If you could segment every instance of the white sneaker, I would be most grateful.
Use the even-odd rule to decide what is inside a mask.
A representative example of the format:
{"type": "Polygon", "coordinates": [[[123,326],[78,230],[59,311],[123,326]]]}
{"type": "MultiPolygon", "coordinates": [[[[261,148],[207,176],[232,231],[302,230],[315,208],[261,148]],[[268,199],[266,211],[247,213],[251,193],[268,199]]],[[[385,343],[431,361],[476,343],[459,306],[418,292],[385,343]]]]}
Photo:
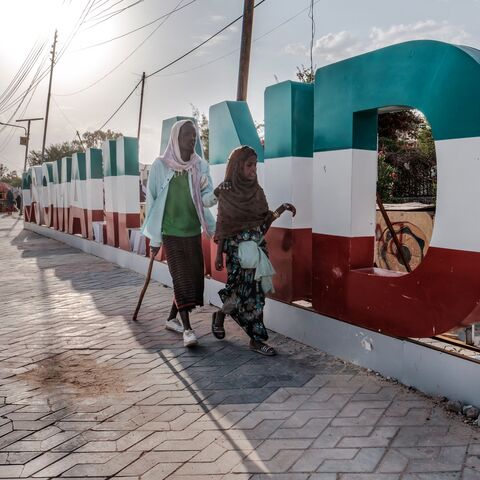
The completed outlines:
{"type": "Polygon", "coordinates": [[[191,330],[184,330],[183,335],[184,345],[185,347],[189,347],[194,346],[198,344],[198,342],[197,338],[193,329],[189,329],[191,330]]]}
{"type": "Polygon", "coordinates": [[[182,325],[178,319],[174,318],[175,319],[168,320],[166,321],[165,326],[166,329],[172,331],[179,333],[183,333],[184,331],[183,325],[182,325]]]}

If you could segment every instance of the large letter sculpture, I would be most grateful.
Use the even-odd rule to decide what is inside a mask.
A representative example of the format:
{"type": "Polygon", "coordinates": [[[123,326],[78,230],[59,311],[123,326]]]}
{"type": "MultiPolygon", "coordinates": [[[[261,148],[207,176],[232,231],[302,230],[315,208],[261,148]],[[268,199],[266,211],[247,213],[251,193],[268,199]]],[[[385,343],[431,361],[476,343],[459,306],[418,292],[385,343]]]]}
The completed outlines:
{"type": "Polygon", "coordinates": [[[43,188],[42,197],[42,205],[41,205],[43,212],[44,224],[48,227],[54,227],[54,210],[53,210],[55,202],[55,190],[53,174],[53,162],[44,162],[42,165],[42,184],[43,188]]]}
{"type": "Polygon", "coordinates": [[[319,69],[316,74],[315,89],[315,105],[313,211],[313,305],[316,310],[330,316],[392,335],[426,337],[446,331],[453,327],[479,321],[480,285],[480,224],[476,221],[480,212],[480,159],[480,51],[431,41],[414,41],[386,48],[319,69]],[[377,110],[390,105],[420,109],[431,123],[436,146],[438,173],[437,210],[432,240],[424,261],[411,274],[397,273],[373,268],[377,140],[377,110]]]}
{"type": "MultiPolygon", "coordinates": [[[[296,218],[286,215],[276,222],[269,233],[270,253],[277,272],[275,297],[285,301],[312,298],[313,308],[324,315],[392,335],[411,337],[429,337],[455,327],[480,322],[480,225],[477,221],[480,211],[480,51],[433,41],[415,41],[389,47],[321,68],[316,73],[315,86],[287,81],[267,88],[265,95],[265,151],[260,141],[246,102],[223,102],[210,108],[210,160],[212,176],[215,186],[223,180],[227,158],[232,149],[243,144],[251,145],[258,153],[258,175],[272,208],[283,202],[293,202],[299,211],[296,218]],[[374,246],[377,161],[377,112],[391,107],[418,109],[425,114],[431,125],[436,147],[438,179],[436,217],[430,246],[422,263],[410,274],[374,268],[374,246]]],[[[73,181],[76,186],[71,199],[71,157],[42,167],[30,168],[22,181],[25,221],[41,223],[44,216],[46,224],[60,230],[67,230],[70,205],[87,210],[88,237],[92,238],[92,222],[103,220],[101,153],[91,149],[82,168],[81,153],[74,156],[73,181]],[[48,190],[42,200],[38,188],[48,189],[53,178],[54,191],[48,190]],[[86,182],[85,199],[78,203],[84,193],[79,182],[86,182]],[[36,212],[34,206],[39,201],[46,204],[36,212]]],[[[108,244],[129,250],[129,229],[139,227],[139,171],[136,139],[121,138],[103,143],[104,194],[108,244]]],[[[162,151],[166,145],[172,124],[182,116],[164,121],[162,133],[162,151]]],[[[206,255],[213,279],[225,281],[225,272],[217,273],[206,255]]],[[[205,241],[206,252],[215,247],[205,241]]]]}
{"type": "Polygon", "coordinates": [[[81,234],[82,238],[87,238],[87,214],[86,169],[86,162],[85,153],[79,152],[73,154],[72,159],[71,189],[70,196],[70,211],[68,227],[68,232],[71,234],[81,234]]]}
{"type": "Polygon", "coordinates": [[[87,219],[87,233],[90,240],[94,239],[93,230],[93,222],[104,222],[104,198],[103,177],[102,152],[100,149],[88,148],[86,152],[86,197],[87,219]]]}

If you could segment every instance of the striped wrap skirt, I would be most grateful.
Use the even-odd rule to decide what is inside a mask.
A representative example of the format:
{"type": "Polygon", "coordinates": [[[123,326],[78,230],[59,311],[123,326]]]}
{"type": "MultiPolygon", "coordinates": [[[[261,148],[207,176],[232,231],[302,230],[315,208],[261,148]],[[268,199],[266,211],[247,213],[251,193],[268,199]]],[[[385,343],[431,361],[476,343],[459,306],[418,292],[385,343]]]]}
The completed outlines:
{"type": "Polygon", "coordinates": [[[190,311],[197,306],[203,306],[204,282],[204,262],[203,257],[201,235],[190,237],[182,237],[163,235],[163,246],[165,250],[167,263],[173,281],[174,297],[175,302],[179,311],[186,310],[190,311]]]}

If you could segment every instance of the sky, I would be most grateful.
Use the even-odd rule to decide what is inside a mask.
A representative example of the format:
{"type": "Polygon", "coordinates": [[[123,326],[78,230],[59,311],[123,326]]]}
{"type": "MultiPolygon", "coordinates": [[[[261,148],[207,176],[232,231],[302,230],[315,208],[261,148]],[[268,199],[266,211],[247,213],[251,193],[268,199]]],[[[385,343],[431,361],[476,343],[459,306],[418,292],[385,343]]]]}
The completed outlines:
{"type": "MultiPolygon", "coordinates": [[[[0,122],[15,124],[18,118],[45,117],[49,74],[25,95],[36,74],[48,73],[50,51],[55,29],[58,29],[57,62],[54,69],[46,145],[74,140],[76,133],[99,129],[126,98],[140,80],[143,71],[148,75],[166,65],[209,37],[243,12],[244,0],[0,0],[0,122]],[[162,19],[156,20],[175,9],[180,9],[162,19]]],[[[480,48],[480,0],[314,0],[315,34],[313,44],[313,63],[318,67],[385,46],[414,39],[433,39],[480,48]]],[[[209,105],[236,98],[241,23],[237,22],[204,46],[146,81],[140,145],[140,163],[152,163],[159,153],[162,120],[177,115],[191,116],[193,105],[208,116],[209,105]]],[[[310,0],[267,0],[255,9],[249,83],[247,100],[254,120],[263,122],[263,95],[266,87],[279,81],[295,80],[296,66],[310,65],[311,20],[308,15],[310,0]]],[[[26,148],[18,143],[23,129],[0,126],[0,162],[12,170],[22,171],[26,148]]],[[[137,88],[121,109],[104,127],[136,137],[141,88],[137,88]]],[[[44,123],[32,122],[30,149],[41,150],[44,123]]]]}

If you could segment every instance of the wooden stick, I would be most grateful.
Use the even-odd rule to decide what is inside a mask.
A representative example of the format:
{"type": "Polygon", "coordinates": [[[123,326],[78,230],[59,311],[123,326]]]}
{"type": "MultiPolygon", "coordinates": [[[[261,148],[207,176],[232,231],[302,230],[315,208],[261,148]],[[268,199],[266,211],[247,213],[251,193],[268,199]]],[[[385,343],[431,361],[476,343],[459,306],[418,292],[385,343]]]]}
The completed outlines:
{"type": "Polygon", "coordinates": [[[148,287],[151,277],[151,275],[155,258],[156,257],[152,255],[150,259],[149,265],[144,285],[139,297],[139,299],[134,313],[132,319],[133,321],[137,321],[137,316],[141,306],[143,299],[148,287]]]}
{"type": "Polygon", "coordinates": [[[382,201],[377,191],[377,203],[380,209],[382,215],[389,231],[391,235],[397,250],[397,258],[402,262],[406,269],[410,274],[411,268],[408,262],[405,257],[399,241],[396,233],[392,224],[384,207],[384,206],[382,201]]]}

